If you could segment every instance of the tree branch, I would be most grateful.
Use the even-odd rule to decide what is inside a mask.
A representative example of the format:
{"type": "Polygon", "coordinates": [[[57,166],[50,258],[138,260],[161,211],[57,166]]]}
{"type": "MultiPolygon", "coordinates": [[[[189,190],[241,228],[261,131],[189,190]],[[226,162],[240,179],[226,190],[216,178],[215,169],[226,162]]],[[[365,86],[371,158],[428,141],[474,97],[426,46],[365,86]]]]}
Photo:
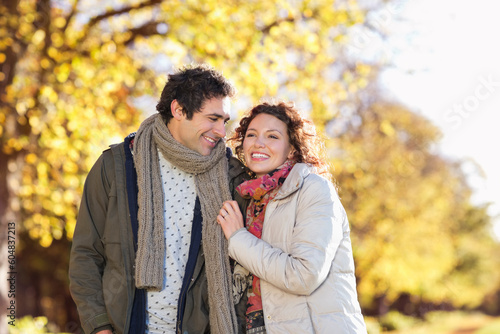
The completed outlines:
{"type": "Polygon", "coordinates": [[[262,29],[261,30],[262,33],[264,34],[268,34],[272,28],[279,25],[284,22],[294,22],[296,18],[292,17],[288,17],[284,19],[279,19],[273,22],[262,29]]]}
{"type": "Polygon", "coordinates": [[[144,8],[149,6],[153,6],[162,2],[162,0],[150,0],[143,3],[135,5],[124,7],[120,9],[116,10],[112,10],[105,13],[97,16],[91,19],[88,24],[86,30],[88,30],[95,25],[101,21],[110,17],[117,15],[123,14],[135,9],[139,9],[144,8]]]}
{"type": "MultiPolygon", "coordinates": [[[[151,0],[135,5],[124,7],[120,9],[115,10],[111,10],[103,14],[97,16],[91,19],[84,29],[84,33],[82,34],[80,40],[76,43],[80,45],[83,44],[82,40],[89,35],[89,32],[91,28],[100,22],[110,17],[127,13],[135,9],[140,9],[156,5],[162,2],[162,0],[151,0]]],[[[140,33],[141,29],[147,29],[147,35],[152,35],[151,31],[151,27],[147,28],[153,23],[148,23],[140,27],[132,29],[132,37],[127,40],[126,43],[127,44],[131,43],[140,33]]]]}
{"type": "Polygon", "coordinates": [[[63,28],[62,29],[63,34],[67,29],[72,18],[73,18],[77,11],[77,6],[79,2],[79,0],[75,0],[72,7],[71,11],[67,17],[66,20],[66,22],[63,28]]]}
{"type": "Polygon", "coordinates": [[[131,34],[130,38],[124,41],[123,45],[127,46],[131,43],[139,36],[145,37],[147,36],[160,35],[160,33],[158,33],[157,28],[158,24],[164,23],[165,22],[151,21],[153,22],[148,22],[136,28],[130,29],[129,31],[131,34]]]}
{"type": "MultiPolygon", "coordinates": [[[[273,27],[277,26],[284,22],[295,22],[295,18],[293,17],[288,17],[285,19],[279,19],[264,27],[261,31],[263,35],[267,35],[273,27]]],[[[248,39],[246,44],[244,48],[238,54],[238,58],[243,60],[250,50],[251,46],[251,41],[252,37],[248,39]]]]}

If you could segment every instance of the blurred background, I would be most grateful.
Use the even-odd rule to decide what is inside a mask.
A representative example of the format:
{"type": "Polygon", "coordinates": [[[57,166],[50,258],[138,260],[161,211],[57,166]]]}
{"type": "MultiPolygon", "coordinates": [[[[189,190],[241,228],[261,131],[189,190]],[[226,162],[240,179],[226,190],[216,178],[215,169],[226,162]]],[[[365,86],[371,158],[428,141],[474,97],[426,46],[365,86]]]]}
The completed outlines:
{"type": "Polygon", "coordinates": [[[493,32],[500,31],[500,24],[492,1],[410,0],[406,1],[304,0],[265,1],[261,0],[85,0],[7,0],[0,3],[0,275],[0,333],[80,333],[79,319],[69,292],[67,272],[69,252],[85,177],[101,152],[137,129],[141,121],[153,112],[169,72],[186,63],[209,63],[233,81],[239,92],[232,106],[232,120],[263,99],[291,100],[314,122],[326,141],[333,176],[350,220],[359,296],[369,333],[500,333],[500,222],[500,167],[495,147],[500,141],[500,67],[500,47],[493,32]],[[15,298],[9,295],[13,261],[9,264],[8,234],[15,224],[15,298]],[[8,324],[10,312],[7,308],[15,300],[15,327],[8,324]]]}

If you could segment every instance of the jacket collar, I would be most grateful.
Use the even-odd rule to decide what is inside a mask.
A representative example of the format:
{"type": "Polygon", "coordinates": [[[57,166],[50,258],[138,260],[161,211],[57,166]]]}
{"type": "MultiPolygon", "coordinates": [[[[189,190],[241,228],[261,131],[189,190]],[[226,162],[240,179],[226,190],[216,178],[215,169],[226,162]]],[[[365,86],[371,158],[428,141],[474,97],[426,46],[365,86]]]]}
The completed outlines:
{"type": "Polygon", "coordinates": [[[301,188],[304,181],[306,177],[314,171],[314,168],[304,163],[295,164],[282,186],[279,190],[275,198],[277,200],[285,198],[301,188]]]}

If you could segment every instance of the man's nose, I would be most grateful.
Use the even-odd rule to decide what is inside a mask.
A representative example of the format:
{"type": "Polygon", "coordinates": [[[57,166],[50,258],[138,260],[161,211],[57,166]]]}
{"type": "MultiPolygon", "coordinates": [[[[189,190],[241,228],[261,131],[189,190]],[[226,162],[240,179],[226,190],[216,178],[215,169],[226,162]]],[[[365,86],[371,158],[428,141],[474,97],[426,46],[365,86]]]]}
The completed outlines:
{"type": "Polygon", "coordinates": [[[224,121],[219,121],[214,129],[214,133],[221,138],[224,138],[226,135],[226,130],[224,121]]]}

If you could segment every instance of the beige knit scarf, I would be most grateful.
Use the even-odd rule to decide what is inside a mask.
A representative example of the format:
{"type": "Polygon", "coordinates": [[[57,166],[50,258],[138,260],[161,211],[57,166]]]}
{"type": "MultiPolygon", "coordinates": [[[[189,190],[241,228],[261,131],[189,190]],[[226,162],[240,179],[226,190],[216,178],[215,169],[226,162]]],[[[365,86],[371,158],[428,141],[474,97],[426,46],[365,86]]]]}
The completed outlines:
{"type": "Polygon", "coordinates": [[[220,227],[215,220],[225,200],[231,199],[228,182],[228,170],[225,144],[221,140],[207,157],[182,145],[172,137],[160,114],[155,114],[144,121],[137,132],[134,143],[134,161],[137,172],[138,192],[138,219],[139,225],[135,277],[137,287],[153,291],[160,291],[163,285],[165,249],[163,212],[164,208],[164,201],[158,155],[158,150],[174,165],[187,173],[194,174],[197,194],[200,200],[203,220],[202,235],[202,242],[205,258],[205,267],[208,285],[211,333],[237,333],[237,323],[235,311],[232,301],[232,289],[231,272],[227,248],[227,242],[220,227]]]}

